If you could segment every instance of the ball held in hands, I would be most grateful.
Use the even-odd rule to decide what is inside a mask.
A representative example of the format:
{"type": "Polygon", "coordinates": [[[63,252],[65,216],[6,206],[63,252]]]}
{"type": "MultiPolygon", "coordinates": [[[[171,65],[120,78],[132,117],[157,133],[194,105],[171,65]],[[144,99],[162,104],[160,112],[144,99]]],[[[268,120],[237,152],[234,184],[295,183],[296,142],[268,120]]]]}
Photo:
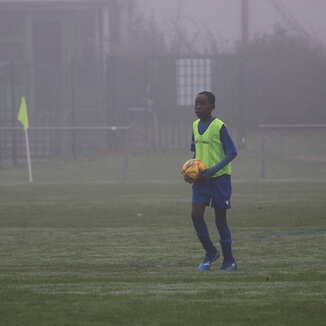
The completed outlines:
{"type": "Polygon", "coordinates": [[[190,181],[193,181],[199,178],[201,173],[201,172],[205,170],[205,165],[200,160],[196,159],[190,159],[185,162],[182,167],[181,170],[182,175],[183,175],[186,182],[193,183],[190,181]]]}

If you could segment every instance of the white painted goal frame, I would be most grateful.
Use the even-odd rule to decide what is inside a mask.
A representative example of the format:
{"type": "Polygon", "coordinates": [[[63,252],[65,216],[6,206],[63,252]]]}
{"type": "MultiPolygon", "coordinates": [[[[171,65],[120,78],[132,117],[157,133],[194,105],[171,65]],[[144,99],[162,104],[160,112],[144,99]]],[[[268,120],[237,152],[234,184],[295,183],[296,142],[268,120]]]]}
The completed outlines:
{"type": "Polygon", "coordinates": [[[260,168],[261,172],[260,174],[262,178],[266,178],[266,169],[267,171],[266,162],[266,131],[271,130],[280,130],[309,129],[326,129],[326,124],[260,124],[259,127],[261,134],[261,161],[260,168]]]}

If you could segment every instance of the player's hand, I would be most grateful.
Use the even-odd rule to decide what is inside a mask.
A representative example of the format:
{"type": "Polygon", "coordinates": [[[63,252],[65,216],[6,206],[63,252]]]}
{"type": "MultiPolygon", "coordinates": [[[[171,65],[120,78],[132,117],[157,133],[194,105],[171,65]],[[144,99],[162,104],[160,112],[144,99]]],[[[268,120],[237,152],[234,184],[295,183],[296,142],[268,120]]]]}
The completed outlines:
{"type": "Polygon", "coordinates": [[[184,178],[185,182],[190,183],[188,184],[192,184],[194,181],[195,180],[190,177],[186,175],[184,175],[184,178]]]}
{"type": "Polygon", "coordinates": [[[197,181],[202,182],[206,181],[210,178],[211,178],[215,171],[213,169],[209,168],[210,169],[206,169],[202,171],[201,172],[199,178],[198,177],[197,181]]]}

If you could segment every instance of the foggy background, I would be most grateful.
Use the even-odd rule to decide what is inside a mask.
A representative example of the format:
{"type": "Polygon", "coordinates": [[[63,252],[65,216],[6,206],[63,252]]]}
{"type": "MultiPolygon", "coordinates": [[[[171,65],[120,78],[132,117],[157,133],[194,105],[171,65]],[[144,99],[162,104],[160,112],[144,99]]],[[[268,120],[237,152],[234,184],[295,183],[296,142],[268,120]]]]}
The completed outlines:
{"type": "MultiPolygon", "coordinates": [[[[171,35],[176,24],[185,25],[191,34],[197,35],[199,32],[201,37],[205,38],[205,33],[213,33],[218,41],[229,49],[235,42],[241,38],[241,1],[205,0],[201,1],[187,0],[176,1],[170,0],[163,1],[137,0],[142,11],[147,18],[154,17],[166,32],[171,35]]],[[[325,44],[326,36],[326,25],[324,21],[324,16],[326,9],[326,3],[322,0],[309,1],[303,0],[284,0],[279,2],[288,13],[297,20],[302,27],[325,44]]],[[[272,32],[275,24],[279,23],[283,25],[287,24],[274,6],[272,1],[266,0],[252,0],[249,2],[250,16],[250,37],[255,37],[258,35],[272,32]]],[[[196,41],[200,42],[198,34],[196,41]]]]}
{"type": "MultiPolygon", "coordinates": [[[[254,325],[326,326],[325,302],[326,286],[326,91],[326,0],[4,0],[0,1],[0,325],[104,325],[188,325],[254,325]],[[227,219],[231,230],[234,253],[239,269],[237,273],[218,272],[222,257],[208,273],[198,275],[197,267],[204,254],[194,231],[191,215],[191,185],[184,182],[180,167],[193,155],[190,151],[195,96],[202,90],[210,90],[216,94],[215,116],[224,121],[237,147],[238,155],[232,163],[232,208],[227,219]],[[23,96],[28,106],[29,128],[25,131],[16,119],[23,96]],[[31,170],[28,170],[27,139],[30,145],[31,170]]],[[[230,231],[216,225],[214,210],[207,209],[205,217],[213,242],[218,248],[222,233],[228,234],[228,247],[231,243],[230,231]]]]}
{"type": "Polygon", "coordinates": [[[191,137],[191,124],[194,118],[193,101],[196,94],[204,89],[213,91],[217,99],[216,116],[225,121],[239,149],[243,149],[248,157],[258,157],[262,177],[265,175],[265,161],[278,163],[281,156],[286,171],[296,164],[306,171],[317,166],[324,171],[325,153],[324,139],[326,116],[326,62],[325,45],[326,25],[323,18],[326,7],[325,1],[282,0],[204,1],[151,1],[147,0],[69,1],[6,1],[0,0],[0,163],[2,167],[21,166],[25,160],[23,135],[16,117],[22,96],[26,96],[31,127],[29,131],[33,161],[94,158],[118,155],[188,151],[191,137]]]}

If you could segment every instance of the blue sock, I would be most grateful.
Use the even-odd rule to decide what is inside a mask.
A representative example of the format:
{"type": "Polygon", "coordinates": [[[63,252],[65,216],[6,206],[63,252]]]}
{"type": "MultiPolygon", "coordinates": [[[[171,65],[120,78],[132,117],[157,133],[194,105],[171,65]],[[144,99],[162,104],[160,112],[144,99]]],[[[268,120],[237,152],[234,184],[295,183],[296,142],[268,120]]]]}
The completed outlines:
{"type": "Polygon", "coordinates": [[[197,236],[201,243],[207,254],[214,254],[216,250],[216,249],[210,239],[210,238],[207,226],[205,220],[202,218],[192,218],[193,224],[197,234],[197,236]]]}
{"type": "Polygon", "coordinates": [[[224,261],[229,262],[234,261],[234,258],[232,254],[232,239],[231,232],[227,226],[222,228],[221,228],[218,230],[220,235],[220,241],[221,247],[223,254],[224,257],[224,261]]]}

